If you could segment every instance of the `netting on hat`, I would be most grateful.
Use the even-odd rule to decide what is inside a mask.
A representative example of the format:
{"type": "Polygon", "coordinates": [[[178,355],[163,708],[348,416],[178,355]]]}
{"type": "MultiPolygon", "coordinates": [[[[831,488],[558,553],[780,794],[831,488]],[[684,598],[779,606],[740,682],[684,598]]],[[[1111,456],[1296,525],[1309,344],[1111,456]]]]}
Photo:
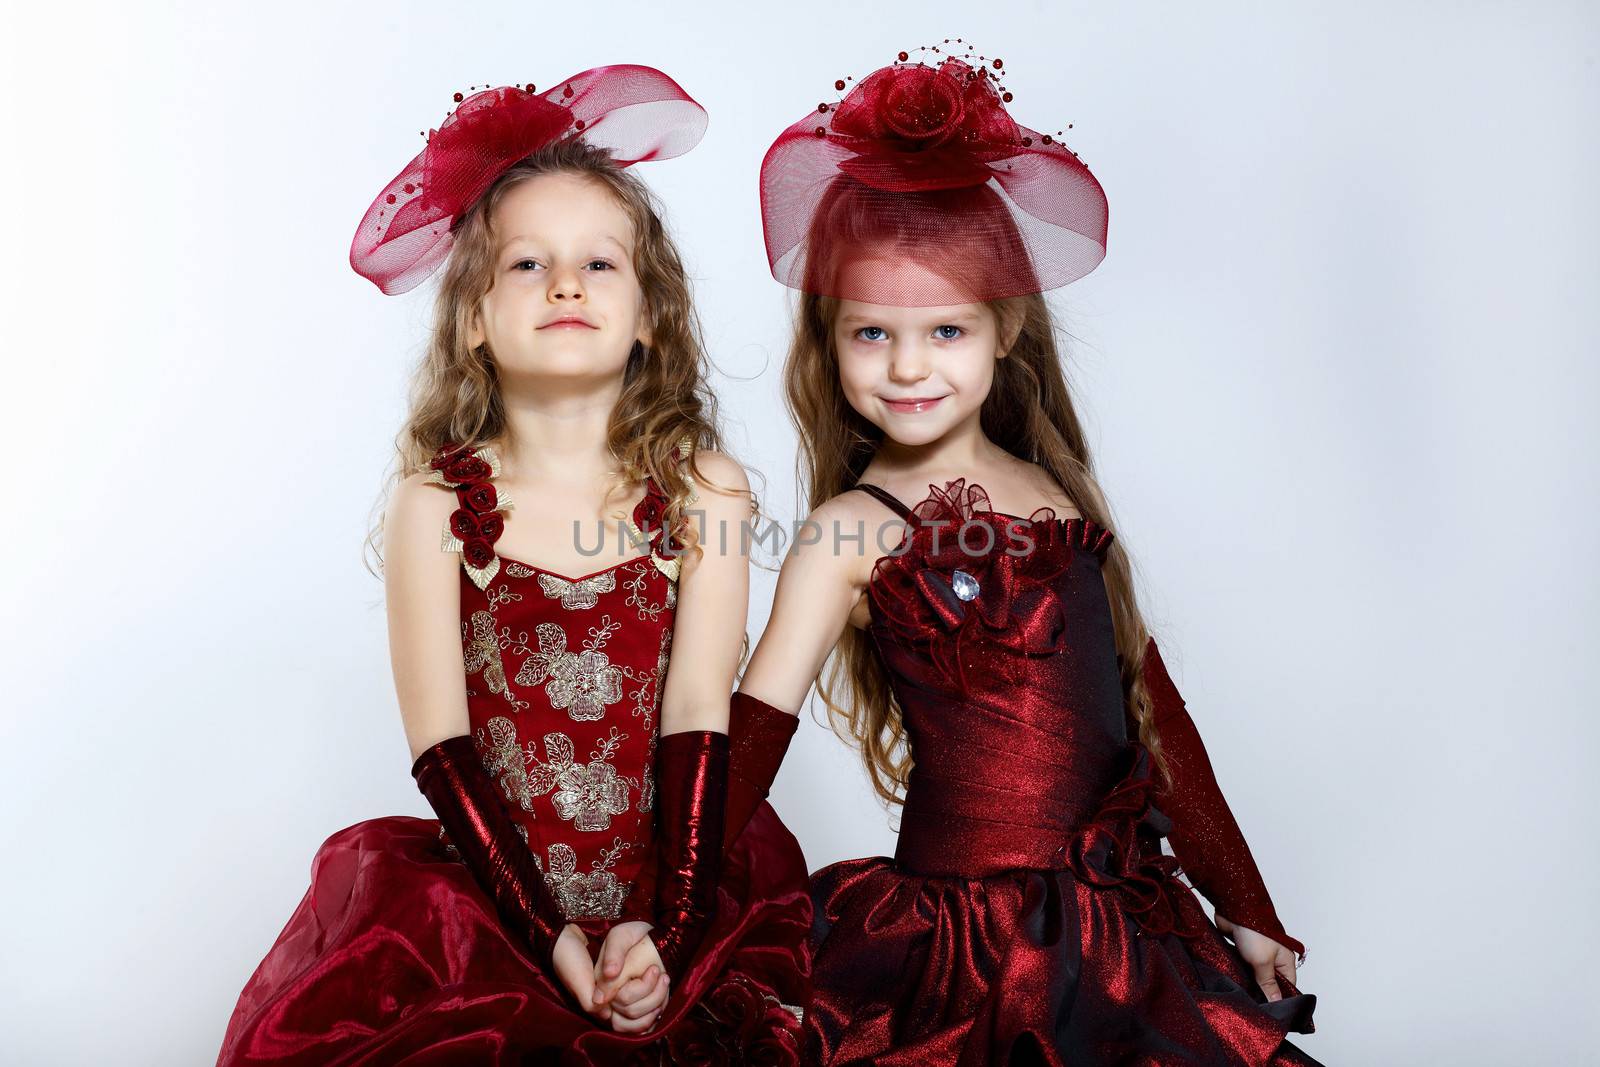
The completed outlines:
{"type": "Polygon", "coordinates": [[[573,137],[607,150],[620,166],[681,155],[699,143],[708,122],[705,110],[664,73],[642,65],[615,65],[588,70],[537,94],[532,86],[491,88],[466,97],[428,138],[427,146],[386,186],[366,212],[356,232],[350,251],[351,266],[389,295],[414,288],[446,259],[453,239],[452,225],[508,167],[543,147],[573,137]]]}
{"type": "Polygon", "coordinates": [[[948,57],[937,67],[901,62],[873,72],[836,105],[824,104],[781,134],[768,151],[761,170],[761,200],[768,257],[775,278],[789,286],[817,294],[896,306],[933,306],[982,301],[1046,291],[1088,274],[1105,256],[1108,211],[1104,191],[1087,167],[1054,136],[1038,134],[1010,119],[990,71],[948,57]],[[871,260],[909,257],[929,268],[918,283],[869,269],[871,260]]]}

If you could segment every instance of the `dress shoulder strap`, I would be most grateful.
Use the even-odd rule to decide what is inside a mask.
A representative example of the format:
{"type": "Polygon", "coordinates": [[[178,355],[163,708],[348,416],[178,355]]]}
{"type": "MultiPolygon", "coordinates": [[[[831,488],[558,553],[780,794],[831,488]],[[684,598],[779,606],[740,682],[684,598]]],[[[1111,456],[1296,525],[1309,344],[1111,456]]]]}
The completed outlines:
{"type": "Polygon", "coordinates": [[[881,487],[873,484],[865,483],[857,483],[849,489],[864,491],[891,509],[902,519],[908,521],[912,520],[912,510],[896,497],[881,487]]]}
{"type": "Polygon", "coordinates": [[[499,572],[501,563],[493,547],[504,529],[505,513],[514,507],[509,495],[499,492],[492,481],[500,475],[500,460],[490,445],[469,448],[446,442],[431,458],[425,483],[439,485],[455,492],[459,505],[446,522],[441,541],[442,551],[460,553],[465,572],[479,589],[485,589],[499,572]]]}

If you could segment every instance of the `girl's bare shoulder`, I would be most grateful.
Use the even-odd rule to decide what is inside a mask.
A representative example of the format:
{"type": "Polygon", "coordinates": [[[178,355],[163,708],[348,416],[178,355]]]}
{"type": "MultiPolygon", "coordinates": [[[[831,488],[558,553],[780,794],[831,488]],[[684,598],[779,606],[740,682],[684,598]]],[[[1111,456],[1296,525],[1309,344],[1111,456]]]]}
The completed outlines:
{"type": "Polygon", "coordinates": [[[749,480],[745,467],[737,459],[726,453],[710,449],[696,449],[693,454],[693,461],[684,468],[697,489],[739,495],[749,493],[749,480]]]}
{"type": "Polygon", "coordinates": [[[441,531],[447,527],[451,515],[459,505],[456,495],[449,487],[429,480],[430,471],[419,471],[408,476],[396,485],[390,497],[385,518],[385,541],[391,545],[401,542],[438,543],[441,531]]]}
{"type": "Polygon", "coordinates": [[[808,548],[815,547],[827,549],[842,557],[864,557],[874,561],[898,541],[903,524],[899,517],[865,492],[847,491],[834,496],[817,507],[806,519],[808,548]],[[885,537],[889,539],[886,547],[879,547],[877,543],[885,537]]]}
{"type": "Polygon", "coordinates": [[[999,510],[1026,516],[1041,507],[1050,507],[1061,518],[1073,517],[1079,514],[1076,503],[1048,470],[1036,463],[1016,458],[1014,468],[996,480],[998,484],[988,490],[993,505],[999,510]]]}

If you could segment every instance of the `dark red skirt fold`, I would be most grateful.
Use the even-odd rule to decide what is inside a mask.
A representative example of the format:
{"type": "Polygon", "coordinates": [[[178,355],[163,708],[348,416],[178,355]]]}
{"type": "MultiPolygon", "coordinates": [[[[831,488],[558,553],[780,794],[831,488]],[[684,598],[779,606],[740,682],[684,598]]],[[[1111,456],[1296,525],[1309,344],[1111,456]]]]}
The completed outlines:
{"type": "Polygon", "coordinates": [[[310,890],[239,997],[218,1058],[219,1065],[557,1064],[578,1067],[634,1063],[725,1062],[798,1063],[799,1023],[789,1006],[804,1006],[809,985],[807,933],[811,917],[803,855],[795,839],[765,803],[726,856],[716,918],[685,974],[675,976],[672,995],[656,1033],[633,1038],[620,1035],[578,1010],[507,934],[489,901],[464,866],[444,852],[436,821],[405,817],[380,818],[357,824],[330,837],[315,856],[310,890]]]}
{"type": "Polygon", "coordinates": [[[1019,870],[985,878],[927,877],[907,873],[886,857],[830,865],[813,877],[814,994],[805,1019],[806,1063],[924,1066],[1026,1064],[1075,1067],[1087,1064],[1210,1065],[1316,1064],[1284,1039],[1290,1032],[1311,1032],[1315,997],[1293,990],[1281,1001],[1267,1003],[1237,952],[1211,924],[1191,890],[1173,878],[1164,892],[1177,914],[1175,928],[1199,934],[1149,933],[1128,914],[1125,894],[1084,882],[1071,870],[1019,870]]]}

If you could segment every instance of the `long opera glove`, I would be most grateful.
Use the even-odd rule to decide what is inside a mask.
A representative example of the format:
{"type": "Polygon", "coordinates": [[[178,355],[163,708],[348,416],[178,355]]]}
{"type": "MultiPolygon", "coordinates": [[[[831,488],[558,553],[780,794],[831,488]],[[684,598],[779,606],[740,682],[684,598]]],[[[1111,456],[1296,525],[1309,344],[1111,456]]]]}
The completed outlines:
{"type": "Polygon", "coordinates": [[[742,832],[755,810],[767,797],[797,729],[798,716],[783,711],[743,692],[735,692],[731,697],[729,730],[730,746],[727,811],[724,833],[724,848],[730,847],[742,832]]]}
{"type": "MultiPolygon", "coordinates": [[[[741,692],[736,692],[731,697],[729,735],[728,791],[723,838],[724,855],[733,846],[756,809],[766,798],[798,727],[798,717],[741,692]]],[[[656,875],[656,863],[645,863],[623,910],[622,919],[650,921],[653,917],[656,875]]]]}
{"type": "Polygon", "coordinates": [[[412,774],[471,873],[494,902],[503,922],[526,942],[533,957],[546,974],[555,974],[550,959],[556,940],[567,921],[545,883],[532,852],[516,826],[479,759],[472,737],[463,735],[446,739],[426,750],[414,763],[412,774]]]}
{"type": "Polygon", "coordinates": [[[1168,837],[1175,857],[1191,882],[1227,919],[1264,935],[1291,949],[1302,960],[1306,953],[1302,943],[1286,934],[1246,841],[1218,785],[1201,737],[1168,673],[1152,637],[1147,646],[1141,669],[1154,706],[1154,723],[1172,779],[1171,787],[1156,803],[1174,824],[1168,837]]]}
{"type": "Polygon", "coordinates": [[[660,737],[657,750],[657,847],[656,926],[651,934],[667,974],[680,975],[700,944],[715,909],[722,861],[730,745],[728,734],[711,731],[689,731],[660,737]]]}

